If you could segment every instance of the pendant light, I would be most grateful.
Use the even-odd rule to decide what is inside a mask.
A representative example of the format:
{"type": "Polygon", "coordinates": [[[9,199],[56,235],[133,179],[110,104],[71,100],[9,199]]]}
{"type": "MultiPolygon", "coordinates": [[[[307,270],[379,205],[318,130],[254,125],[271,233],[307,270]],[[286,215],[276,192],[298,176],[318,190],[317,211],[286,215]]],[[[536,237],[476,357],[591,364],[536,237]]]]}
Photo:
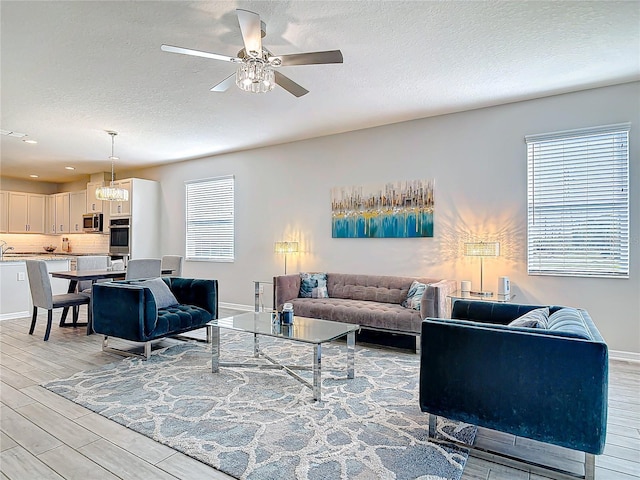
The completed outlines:
{"type": "Polygon", "coordinates": [[[119,188],[114,186],[114,182],[115,178],[114,173],[114,160],[120,159],[114,155],[114,139],[117,134],[115,131],[106,131],[111,137],[112,146],[110,159],[111,161],[111,180],[109,186],[98,187],[95,192],[95,196],[97,200],[114,201],[128,201],[129,197],[129,193],[127,189],[119,188]]]}

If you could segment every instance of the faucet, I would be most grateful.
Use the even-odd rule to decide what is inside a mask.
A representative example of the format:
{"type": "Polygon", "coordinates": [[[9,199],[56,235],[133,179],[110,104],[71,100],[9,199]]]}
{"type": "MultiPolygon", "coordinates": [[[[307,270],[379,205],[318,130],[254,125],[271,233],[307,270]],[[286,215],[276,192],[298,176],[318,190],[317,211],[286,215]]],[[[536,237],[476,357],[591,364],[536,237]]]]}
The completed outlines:
{"type": "Polygon", "coordinates": [[[7,246],[7,242],[3,240],[0,240],[0,260],[2,260],[4,256],[4,255],[7,251],[12,250],[15,248],[11,246],[7,246]]]}

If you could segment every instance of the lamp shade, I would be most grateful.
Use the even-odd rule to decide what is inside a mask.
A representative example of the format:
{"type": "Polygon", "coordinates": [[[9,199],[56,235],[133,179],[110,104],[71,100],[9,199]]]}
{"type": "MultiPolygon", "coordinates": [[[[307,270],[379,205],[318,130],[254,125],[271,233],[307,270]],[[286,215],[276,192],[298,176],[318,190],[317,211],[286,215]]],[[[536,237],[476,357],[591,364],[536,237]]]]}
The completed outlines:
{"type": "Polygon", "coordinates": [[[470,242],[464,244],[464,255],[467,256],[491,257],[495,257],[499,256],[500,246],[499,242],[470,242]]]}
{"type": "Polygon", "coordinates": [[[275,246],[274,249],[275,253],[280,253],[284,254],[291,253],[298,253],[298,242],[275,242],[275,246]]]}

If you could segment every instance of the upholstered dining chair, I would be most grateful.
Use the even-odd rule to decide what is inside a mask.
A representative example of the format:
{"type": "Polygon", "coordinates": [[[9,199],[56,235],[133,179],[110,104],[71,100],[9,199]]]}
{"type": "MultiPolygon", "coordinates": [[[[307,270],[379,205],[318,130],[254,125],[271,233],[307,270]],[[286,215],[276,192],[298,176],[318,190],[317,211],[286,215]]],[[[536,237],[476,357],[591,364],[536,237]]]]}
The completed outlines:
{"type": "Polygon", "coordinates": [[[175,255],[164,255],[161,259],[161,270],[172,270],[172,272],[164,275],[166,276],[181,277],[182,275],[183,256],[175,255]]]}
{"type": "Polygon", "coordinates": [[[54,308],[73,307],[73,325],[77,324],[79,309],[79,305],[87,305],[89,318],[92,315],[89,307],[90,301],[90,296],[74,293],[70,293],[54,295],[52,293],[51,281],[48,272],[46,262],[41,260],[26,260],[26,267],[33,305],[33,314],[29,334],[33,334],[36,324],[38,308],[43,308],[48,310],[47,325],[44,337],[44,341],[49,340],[52,322],[52,313],[54,308]]]}
{"type": "Polygon", "coordinates": [[[161,277],[161,259],[133,259],[128,261],[125,276],[126,280],[161,277]]]}
{"type": "MultiPolygon", "coordinates": [[[[105,256],[79,256],[76,260],[76,271],[97,270],[107,270],[109,263],[109,256],[103,255],[105,256]]],[[[78,293],[90,293],[92,284],[93,282],[89,280],[79,281],[77,289],[78,293]]]]}

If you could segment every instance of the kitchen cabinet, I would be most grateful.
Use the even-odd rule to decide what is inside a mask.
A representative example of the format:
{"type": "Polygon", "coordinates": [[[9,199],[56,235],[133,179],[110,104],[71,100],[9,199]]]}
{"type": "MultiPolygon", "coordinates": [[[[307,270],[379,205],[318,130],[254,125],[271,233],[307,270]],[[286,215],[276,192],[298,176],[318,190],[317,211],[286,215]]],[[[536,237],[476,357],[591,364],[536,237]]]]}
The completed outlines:
{"type": "Polygon", "coordinates": [[[39,233],[41,234],[45,232],[45,195],[20,192],[8,192],[8,229],[9,233],[39,233]]]}
{"type": "Polygon", "coordinates": [[[69,213],[70,233],[83,233],[83,216],[86,210],[86,204],[87,192],[83,190],[84,191],[71,192],[69,195],[69,213]]]}
{"type": "Polygon", "coordinates": [[[87,184],[86,199],[86,213],[103,213],[103,201],[96,199],[95,193],[97,188],[104,186],[104,182],[91,182],[87,184]]]}
{"type": "Polygon", "coordinates": [[[45,200],[45,234],[57,234],[56,221],[56,200],[55,195],[48,195],[45,200]]]}
{"type": "Polygon", "coordinates": [[[70,195],[67,191],[66,193],[59,193],[54,195],[55,201],[55,215],[56,221],[55,223],[56,229],[55,233],[60,234],[70,233],[70,195]]]}
{"type": "Polygon", "coordinates": [[[127,216],[131,215],[132,189],[132,179],[127,179],[125,180],[115,181],[114,186],[119,188],[126,189],[129,193],[129,200],[121,202],[111,201],[113,202],[108,202],[110,207],[110,216],[127,216]]]}
{"type": "Polygon", "coordinates": [[[8,233],[8,192],[0,192],[0,233],[8,233]]]}

